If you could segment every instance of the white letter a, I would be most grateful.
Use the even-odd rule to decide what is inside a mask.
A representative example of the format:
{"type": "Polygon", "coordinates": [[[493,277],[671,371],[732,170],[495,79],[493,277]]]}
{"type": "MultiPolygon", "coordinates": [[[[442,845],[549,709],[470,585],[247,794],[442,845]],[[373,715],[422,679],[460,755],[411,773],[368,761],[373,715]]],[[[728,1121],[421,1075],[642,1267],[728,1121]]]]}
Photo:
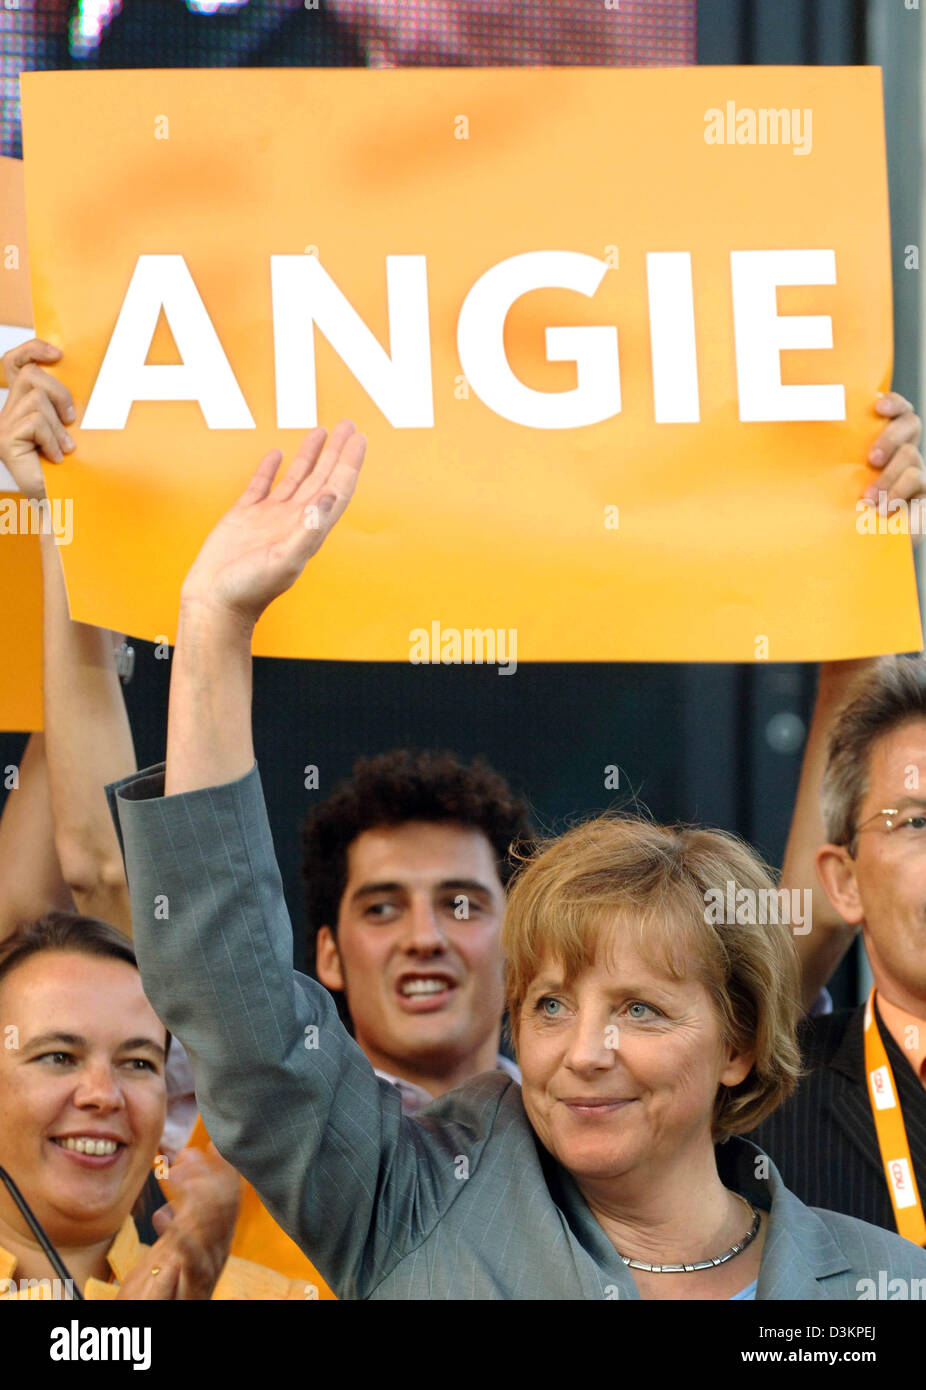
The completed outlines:
{"type": "Polygon", "coordinates": [[[133,401],[198,401],[209,429],[255,429],[255,423],[182,255],[140,255],[81,424],[82,429],[124,429],[133,401]],[[183,363],[179,365],[146,365],[146,361],[162,307],[183,363]]]}

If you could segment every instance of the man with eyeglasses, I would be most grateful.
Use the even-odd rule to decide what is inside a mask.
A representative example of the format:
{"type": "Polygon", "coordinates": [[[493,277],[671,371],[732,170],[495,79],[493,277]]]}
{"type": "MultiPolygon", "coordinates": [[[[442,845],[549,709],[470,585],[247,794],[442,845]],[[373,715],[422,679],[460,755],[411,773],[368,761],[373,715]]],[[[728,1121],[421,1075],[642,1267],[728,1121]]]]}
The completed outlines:
{"type": "Polygon", "coordinates": [[[926,1194],[926,661],[919,658],[890,658],[876,664],[860,680],[832,726],[822,784],[822,810],[827,841],[816,853],[817,872],[831,902],[851,931],[860,927],[875,981],[869,997],[858,1009],[807,1020],[803,1037],[807,1074],[794,1095],[750,1136],[771,1156],[786,1183],[806,1204],[833,1209],[897,1231],[919,1245],[926,1245],[923,1198],[926,1194]]]}

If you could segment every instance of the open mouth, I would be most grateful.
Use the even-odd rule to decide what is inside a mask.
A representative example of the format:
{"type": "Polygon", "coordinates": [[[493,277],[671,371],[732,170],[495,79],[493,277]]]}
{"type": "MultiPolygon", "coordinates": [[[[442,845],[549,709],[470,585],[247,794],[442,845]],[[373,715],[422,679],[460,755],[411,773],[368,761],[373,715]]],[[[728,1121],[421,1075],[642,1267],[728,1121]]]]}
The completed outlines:
{"type": "Polygon", "coordinates": [[[404,975],[396,982],[396,990],[402,1009],[414,1012],[426,1012],[443,1007],[457,988],[456,982],[448,976],[441,974],[422,974],[418,975],[404,975]]]}

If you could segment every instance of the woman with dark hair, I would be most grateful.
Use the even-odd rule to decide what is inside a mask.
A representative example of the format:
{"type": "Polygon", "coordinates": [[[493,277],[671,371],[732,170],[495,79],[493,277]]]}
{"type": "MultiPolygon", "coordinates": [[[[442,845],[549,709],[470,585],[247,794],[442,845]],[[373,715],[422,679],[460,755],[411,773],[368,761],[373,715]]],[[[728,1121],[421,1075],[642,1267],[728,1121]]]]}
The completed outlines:
{"type": "Polygon", "coordinates": [[[186,1152],[170,1167],[174,1209],[154,1213],[159,1238],[151,1249],[141,1243],[131,1215],[158,1153],[166,1109],[165,1062],[171,1039],[144,994],[131,943],[116,929],[91,917],[56,911],[14,932],[0,944],[0,1163],[6,1177],[0,1187],[0,1298],[74,1296],[74,1287],[87,1299],[192,1299],[296,1296],[287,1279],[244,1261],[226,1260],[238,1202],[239,1176],[214,1153],[186,1152]],[[36,1223],[57,1252],[73,1288],[63,1283],[32,1223],[36,1223]],[[31,1221],[14,1193],[24,1199],[31,1221]]]}

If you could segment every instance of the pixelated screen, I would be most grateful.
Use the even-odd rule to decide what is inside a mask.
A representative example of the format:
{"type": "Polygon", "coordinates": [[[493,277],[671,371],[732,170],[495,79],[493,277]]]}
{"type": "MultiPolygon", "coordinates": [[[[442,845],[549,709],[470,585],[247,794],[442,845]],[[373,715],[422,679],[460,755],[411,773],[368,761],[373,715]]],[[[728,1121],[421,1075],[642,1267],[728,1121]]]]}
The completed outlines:
{"type": "Polygon", "coordinates": [[[148,67],[494,65],[538,64],[638,66],[676,66],[695,62],[696,0],[472,0],[0,0],[0,153],[21,156],[18,77],[23,70],[148,67]]]}

